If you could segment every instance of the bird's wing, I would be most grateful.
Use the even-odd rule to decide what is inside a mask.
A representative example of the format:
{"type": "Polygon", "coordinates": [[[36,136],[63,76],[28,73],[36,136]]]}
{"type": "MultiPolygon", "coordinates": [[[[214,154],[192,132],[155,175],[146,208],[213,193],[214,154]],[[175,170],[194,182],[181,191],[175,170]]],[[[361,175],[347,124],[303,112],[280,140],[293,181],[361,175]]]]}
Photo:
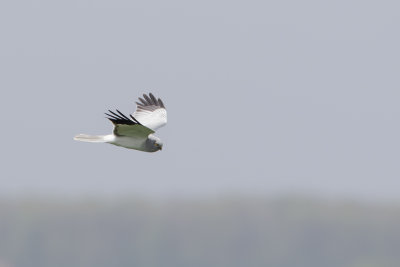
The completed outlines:
{"type": "Polygon", "coordinates": [[[151,92],[148,97],[146,94],[143,95],[144,99],[139,97],[140,103],[136,101],[137,107],[136,111],[131,115],[134,117],[143,125],[155,131],[159,128],[167,124],[167,112],[163,103],[159,97],[157,100],[151,92]]]}
{"type": "Polygon", "coordinates": [[[131,114],[130,117],[132,118],[129,118],[118,110],[115,111],[118,113],[112,112],[114,111],[109,110],[110,114],[106,113],[105,114],[109,117],[107,117],[114,125],[114,134],[120,136],[127,136],[141,138],[147,138],[148,135],[154,133],[154,131],[143,125],[138,121],[131,114]]]}

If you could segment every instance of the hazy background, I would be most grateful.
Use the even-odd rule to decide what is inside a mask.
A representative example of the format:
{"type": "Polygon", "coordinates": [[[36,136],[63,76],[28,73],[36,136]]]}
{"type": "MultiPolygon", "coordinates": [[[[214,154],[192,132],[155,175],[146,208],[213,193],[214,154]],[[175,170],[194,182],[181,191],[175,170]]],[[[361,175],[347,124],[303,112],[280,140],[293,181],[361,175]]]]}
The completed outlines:
{"type": "Polygon", "coordinates": [[[250,263],[234,260],[240,248],[255,245],[260,254],[248,254],[256,266],[331,266],[399,266],[398,253],[388,253],[400,243],[398,224],[400,206],[399,127],[400,18],[398,1],[156,1],[89,0],[63,1],[21,1],[0,1],[0,105],[1,109],[0,232],[8,235],[0,240],[0,266],[104,266],[92,260],[103,256],[105,266],[198,266],[246,266],[250,263]],[[105,144],[90,144],[72,141],[77,133],[106,134],[111,132],[112,124],[104,118],[104,111],[117,108],[125,113],[134,112],[137,97],[149,91],[162,98],[168,110],[168,124],[156,134],[165,142],[163,151],[152,154],[129,150],[105,144]],[[231,261],[221,262],[208,252],[201,256],[193,256],[198,247],[183,251],[187,244],[210,244],[221,239],[220,247],[231,261]],[[162,238],[163,234],[177,232],[186,219],[190,222],[184,239],[162,238]],[[175,248],[175,256],[184,255],[190,260],[174,260],[163,256],[164,248],[175,248]],[[124,256],[145,251],[154,262],[138,261],[124,256]],[[355,256],[349,261],[330,244],[355,244],[342,250],[355,256]],[[251,223],[231,225],[231,235],[215,235],[243,216],[251,223]],[[266,247],[264,241],[254,242],[254,236],[280,246],[279,255],[266,247]],[[132,226],[146,238],[138,242],[134,231],[123,244],[125,234],[132,226]],[[309,259],[322,244],[328,244],[320,258],[309,259]],[[203,222],[216,214],[222,218],[202,229],[203,222]],[[244,205],[223,205],[223,196],[233,196],[234,202],[244,205]],[[276,202],[287,197],[292,208],[282,209],[276,202]],[[127,212],[135,219],[146,218],[139,226],[123,215],[127,212]],[[90,244],[110,244],[100,250],[83,242],[83,237],[90,244]],[[78,245],[93,248],[82,256],[78,245]],[[349,199],[366,203],[355,207],[347,203],[349,199]],[[203,209],[189,201],[199,201],[201,205],[220,208],[203,209]],[[305,260],[289,261],[298,252],[305,260]],[[207,234],[192,237],[199,227],[207,234]],[[97,227],[101,230],[88,236],[83,234],[97,227]],[[345,239],[333,241],[339,230],[345,239]],[[127,250],[114,250],[116,243],[124,246],[127,250]],[[299,203],[297,196],[314,199],[299,203]],[[85,206],[86,198],[92,198],[93,205],[85,206]],[[122,252],[109,257],[104,251],[122,252]],[[112,257],[127,260],[119,263],[111,261],[112,257]],[[271,224],[269,214],[279,213],[271,224]],[[315,237],[322,242],[303,243],[315,237]],[[140,246],[129,245],[129,240],[136,240],[140,246]],[[337,210],[330,206],[332,201],[341,207],[337,210]],[[352,226],[343,230],[340,221],[352,226]],[[118,231],[121,222],[127,231],[118,231]],[[101,210],[111,200],[113,206],[101,210]],[[232,216],[223,217],[233,207],[232,216]],[[110,241],[100,233],[109,233],[110,241]],[[130,203],[124,211],[124,200],[130,203]],[[168,204],[171,199],[180,203],[168,204]]]}
{"type": "Polygon", "coordinates": [[[397,198],[400,191],[399,169],[400,127],[398,121],[400,112],[399,97],[400,46],[398,2],[392,1],[166,1],[3,1],[0,5],[0,72],[2,137],[0,142],[3,166],[1,170],[1,193],[104,194],[149,194],[153,195],[198,194],[217,194],[221,192],[276,193],[297,191],[322,194],[355,196],[369,198],[397,198]],[[108,109],[118,108],[125,113],[135,110],[134,102],[139,95],[150,91],[162,98],[168,108],[169,122],[158,134],[165,143],[164,151],[154,154],[146,154],[106,145],[78,143],[71,139],[77,133],[109,133],[112,127],[102,114],[108,109]]]}

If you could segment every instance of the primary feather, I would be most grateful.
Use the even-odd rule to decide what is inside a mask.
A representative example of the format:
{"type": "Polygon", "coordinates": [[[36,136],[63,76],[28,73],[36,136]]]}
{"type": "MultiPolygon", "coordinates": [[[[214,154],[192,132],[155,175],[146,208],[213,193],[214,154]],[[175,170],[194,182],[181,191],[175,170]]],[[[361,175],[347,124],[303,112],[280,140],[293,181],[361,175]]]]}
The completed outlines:
{"type": "Polygon", "coordinates": [[[140,103],[136,101],[137,107],[136,111],[131,115],[135,118],[143,125],[155,131],[156,130],[163,126],[167,124],[167,113],[164,104],[161,99],[156,99],[152,93],[150,93],[149,96],[143,95],[144,99],[139,97],[140,103]]]}

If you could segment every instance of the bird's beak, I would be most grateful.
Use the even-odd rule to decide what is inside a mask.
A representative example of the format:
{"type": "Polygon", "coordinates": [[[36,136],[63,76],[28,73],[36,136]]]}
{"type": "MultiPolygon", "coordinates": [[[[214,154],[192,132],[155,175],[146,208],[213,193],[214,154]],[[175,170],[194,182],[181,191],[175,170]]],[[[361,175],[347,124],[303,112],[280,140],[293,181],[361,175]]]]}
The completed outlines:
{"type": "Polygon", "coordinates": [[[162,150],[162,146],[160,146],[160,150],[162,150]]]}

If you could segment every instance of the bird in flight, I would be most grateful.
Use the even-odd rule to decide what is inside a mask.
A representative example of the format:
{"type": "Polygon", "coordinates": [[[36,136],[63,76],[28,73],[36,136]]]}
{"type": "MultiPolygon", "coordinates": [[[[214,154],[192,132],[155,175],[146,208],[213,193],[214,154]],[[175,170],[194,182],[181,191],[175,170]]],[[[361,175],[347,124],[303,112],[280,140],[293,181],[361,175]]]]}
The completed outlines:
{"type": "Polygon", "coordinates": [[[149,95],[144,94],[142,99],[139,97],[140,103],[136,102],[137,106],[136,110],[133,114],[129,114],[129,117],[125,115],[118,110],[114,112],[109,109],[109,113],[105,113],[114,126],[113,134],[97,136],[81,134],[75,136],[74,140],[87,142],[102,143],[107,143],[127,148],[148,152],[155,152],[159,150],[162,150],[163,144],[159,138],[153,135],[157,129],[167,124],[167,113],[164,104],[160,98],[155,98],[153,94],[149,92],[149,95]]]}

